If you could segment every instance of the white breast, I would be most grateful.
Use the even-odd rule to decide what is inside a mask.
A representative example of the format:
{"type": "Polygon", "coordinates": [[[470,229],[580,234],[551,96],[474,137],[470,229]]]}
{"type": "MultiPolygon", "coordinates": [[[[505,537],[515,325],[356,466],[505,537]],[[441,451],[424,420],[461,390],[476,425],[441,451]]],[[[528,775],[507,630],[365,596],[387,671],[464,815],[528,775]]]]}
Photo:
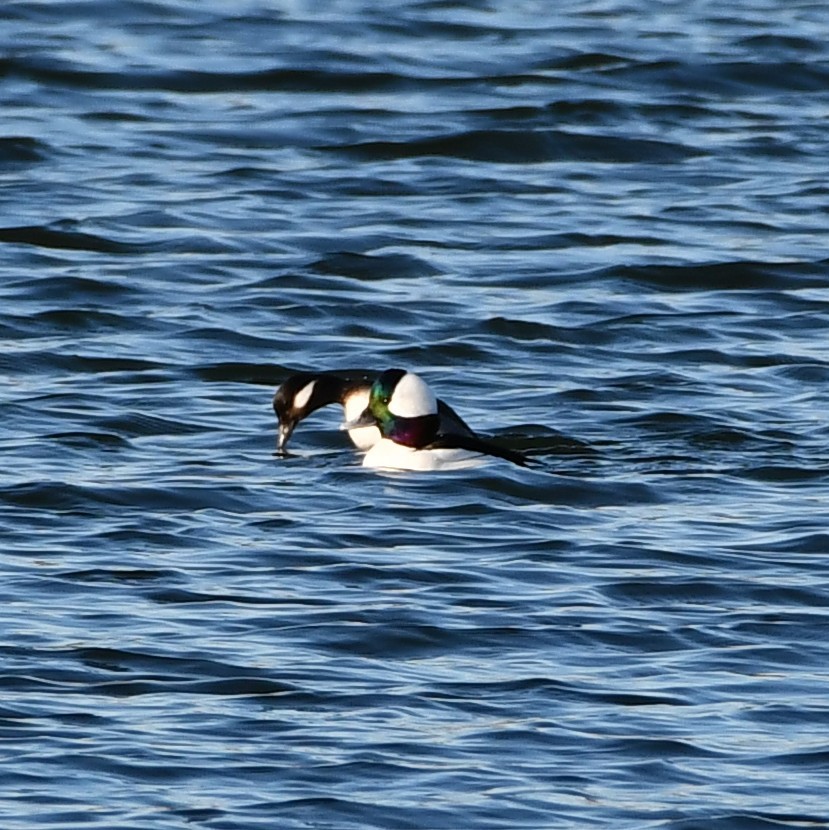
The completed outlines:
{"type": "MultiPolygon", "coordinates": [[[[356,428],[348,431],[349,438],[359,450],[368,450],[380,441],[381,435],[379,428],[374,426],[356,428]]],[[[346,398],[343,405],[345,420],[349,421],[358,417],[367,407],[369,400],[369,390],[356,390],[346,398]]]]}
{"type": "Polygon", "coordinates": [[[368,451],[363,460],[363,466],[374,468],[427,471],[461,469],[477,466],[485,462],[486,456],[464,450],[450,449],[419,450],[399,444],[384,437],[368,451]]]}

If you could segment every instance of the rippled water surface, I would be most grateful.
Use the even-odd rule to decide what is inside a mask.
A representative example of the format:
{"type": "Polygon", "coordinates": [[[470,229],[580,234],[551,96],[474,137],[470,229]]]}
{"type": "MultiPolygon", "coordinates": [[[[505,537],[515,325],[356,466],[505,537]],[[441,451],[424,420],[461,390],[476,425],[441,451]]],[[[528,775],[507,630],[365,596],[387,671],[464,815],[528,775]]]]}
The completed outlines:
{"type": "Polygon", "coordinates": [[[0,754],[0,823],[5,830],[60,828],[667,828],[671,830],[829,827],[829,552],[827,414],[829,303],[829,12],[824,2],[625,2],[221,2],[214,0],[11,2],[3,4],[0,153],[0,452],[0,754]],[[276,457],[272,391],[296,369],[385,369],[393,365],[416,370],[475,427],[538,459],[526,470],[498,460],[471,471],[390,474],[367,470],[337,427],[341,413],[324,409],[299,426],[288,458],[276,457]]]}

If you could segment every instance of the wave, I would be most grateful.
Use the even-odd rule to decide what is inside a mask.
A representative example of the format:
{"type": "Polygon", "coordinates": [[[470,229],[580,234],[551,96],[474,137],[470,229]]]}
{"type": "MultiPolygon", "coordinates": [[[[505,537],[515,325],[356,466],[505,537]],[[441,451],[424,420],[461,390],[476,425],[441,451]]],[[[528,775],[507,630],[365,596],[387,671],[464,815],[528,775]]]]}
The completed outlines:
{"type": "Polygon", "coordinates": [[[126,243],[86,232],[63,230],[48,226],[0,227],[0,242],[23,244],[46,248],[87,251],[114,254],[133,254],[149,250],[145,244],[126,243]]]}
{"type": "Polygon", "coordinates": [[[739,260],[691,265],[658,264],[652,265],[619,265],[594,271],[589,275],[594,279],[612,278],[649,287],[677,291],[729,291],[790,290],[813,287],[823,288],[829,276],[829,259],[813,261],[801,261],[793,260],[774,262],[739,260]]]}
{"type": "Polygon", "coordinates": [[[444,156],[468,160],[507,164],[530,164],[547,162],[578,161],[620,164],[640,163],[655,164],[677,163],[702,153],[698,150],[675,142],[604,135],[582,134],[555,129],[508,130],[502,129],[477,129],[462,132],[401,141],[372,141],[336,146],[322,146],[317,149],[328,151],[339,151],[364,160],[382,160],[412,158],[427,156],[444,156]]]}
{"type": "Polygon", "coordinates": [[[5,167],[23,164],[29,164],[43,161],[48,158],[51,152],[50,146],[41,140],[25,136],[0,137],[0,166],[5,167]]]}

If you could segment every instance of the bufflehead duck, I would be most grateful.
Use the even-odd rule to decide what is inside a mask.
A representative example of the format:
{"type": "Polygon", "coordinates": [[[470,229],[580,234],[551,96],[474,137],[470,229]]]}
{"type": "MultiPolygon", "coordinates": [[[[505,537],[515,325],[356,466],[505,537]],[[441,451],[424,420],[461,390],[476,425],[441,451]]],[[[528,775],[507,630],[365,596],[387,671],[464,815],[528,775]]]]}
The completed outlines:
{"type": "MultiPolygon", "coordinates": [[[[367,406],[372,379],[368,375],[344,376],[327,373],[299,373],[288,377],[274,394],[273,407],[278,420],[277,450],[283,452],[298,423],[318,409],[335,402],[343,406],[346,418],[356,418],[367,406]]],[[[358,448],[366,450],[381,439],[380,433],[375,425],[349,430],[349,437],[358,448]]]]}
{"type": "MultiPolygon", "coordinates": [[[[277,450],[283,453],[296,426],[305,418],[316,410],[329,404],[338,403],[343,406],[346,421],[357,419],[367,409],[374,376],[363,373],[341,374],[327,373],[301,373],[289,376],[274,394],[273,405],[279,423],[277,443],[277,450]]],[[[473,432],[454,410],[445,402],[437,400],[441,431],[450,434],[474,436],[473,432]]],[[[376,424],[372,422],[366,426],[349,429],[349,438],[360,450],[368,450],[381,440],[382,436],[376,424]]]]}
{"type": "Polygon", "coordinates": [[[363,460],[363,466],[396,469],[419,470],[433,470],[471,466],[482,461],[486,455],[499,457],[525,467],[529,459],[521,453],[503,448],[477,436],[470,431],[466,434],[444,432],[441,428],[438,404],[433,392],[419,376],[401,369],[390,369],[383,373],[371,387],[368,406],[358,418],[345,421],[341,428],[351,430],[376,424],[383,438],[369,450],[363,460]]]}

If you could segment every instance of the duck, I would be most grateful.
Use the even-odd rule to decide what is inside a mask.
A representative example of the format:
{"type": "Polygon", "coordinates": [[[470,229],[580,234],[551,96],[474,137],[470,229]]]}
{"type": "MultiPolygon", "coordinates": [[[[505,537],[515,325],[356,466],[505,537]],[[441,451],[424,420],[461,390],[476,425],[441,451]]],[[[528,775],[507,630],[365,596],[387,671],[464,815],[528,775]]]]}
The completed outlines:
{"type": "MultiPolygon", "coordinates": [[[[366,374],[342,375],[326,372],[304,372],[290,375],[274,393],[273,406],[278,422],[277,451],[283,454],[297,425],[315,411],[325,406],[336,403],[342,404],[346,419],[354,419],[362,413],[367,405],[373,377],[366,374]]],[[[375,424],[349,431],[349,438],[358,449],[367,450],[380,440],[381,436],[375,424]]]]}
{"type": "MultiPolygon", "coordinates": [[[[371,388],[377,376],[364,372],[304,372],[290,375],[274,393],[273,406],[278,421],[277,452],[284,455],[289,440],[298,424],[315,411],[325,406],[337,403],[343,407],[345,420],[356,420],[369,406],[371,388]]],[[[447,434],[474,436],[474,432],[454,410],[442,400],[437,400],[437,407],[440,418],[440,430],[447,434]]],[[[377,423],[348,429],[349,440],[360,450],[368,451],[383,438],[377,423]]]]}
{"type": "Polygon", "coordinates": [[[431,389],[421,377],[404,369],[386,369],[370,387],[368,405],[358,417],[346,420],[340,428],[345,430],[362,429],[374,426],[382,437],[365,453],[362,466],[399,470],[419,470],[423,471],[461,468],[478,465],[488,456],[497,457],[521,466],[527,466],[529,459],[522,453],[502,447],[469,431],[465,433],[447,432],[442,427],[438,401],[431,389]]]}

